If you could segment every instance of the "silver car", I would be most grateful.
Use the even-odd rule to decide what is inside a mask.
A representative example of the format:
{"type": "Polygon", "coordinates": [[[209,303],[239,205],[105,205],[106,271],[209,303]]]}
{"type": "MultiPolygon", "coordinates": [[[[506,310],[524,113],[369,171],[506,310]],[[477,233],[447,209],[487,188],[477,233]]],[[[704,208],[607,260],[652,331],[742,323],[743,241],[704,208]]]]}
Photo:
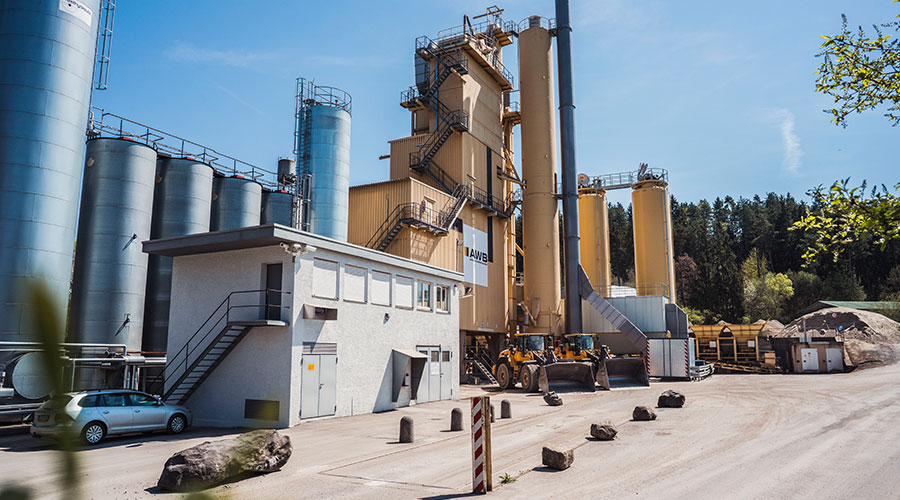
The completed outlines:
{"type": "Polygon", "coordinates": [[[99,390],[71,393],[54,397],[43,404],[34,414],[30,432],[33,437],[56,437],[61,433],[63,426],[69,426],[79,433],[85,443],[91,445],[99,443],[108,435],[158,431],[167,431],[173,434],[179,433],[191,425],[192,419],[190,411],[185,407],[164,403],[157,397],[141,392],[129,390],[99,390]]]}

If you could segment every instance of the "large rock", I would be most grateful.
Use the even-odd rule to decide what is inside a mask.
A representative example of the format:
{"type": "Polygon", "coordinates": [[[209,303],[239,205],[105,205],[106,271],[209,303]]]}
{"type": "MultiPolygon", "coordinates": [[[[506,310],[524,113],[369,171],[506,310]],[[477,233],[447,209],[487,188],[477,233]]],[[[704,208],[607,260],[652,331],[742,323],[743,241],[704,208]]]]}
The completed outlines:
{"type": "Polygon", "coordinates": [[[617,430],[609,424],[597,424],[595,423],[591,425],[590,432],[591,436],[599,440],[607,441],[615,439],[615,437],[617,434],[617,430]]]}
{"type": "Polygon", "coordinates": [[[556,394],[556,393],[552,391],[544,394],[543,397],[544,401],[550,406],[559,406],[563,404],[561,397],[556,394]]]}
{"type": "Polygon", "coordinates": [[[678,392],[672,390],[668,390],[659,395],[657,406],[661,408],[681,408],[685,402],[685,396],[678,392]]]}
{"type": "Polygon", "coordinates": [[[542,448],[542,463],[547,467],[558,470],[564,470],[570,467],[574,460],[574,454],[573,450],[561,451],[550,448],[546,446],[542,448]]]}
{"type": "Polygon", "coordinates": [[[288,436],[284,436],[273,430],[256,430],[228,439],[212,442],[208,441],[196,446],[178,452],[168,459],[157,484],[159,488],[172,491],[187,491],[203,489],[214,486],[236,476],[249,473],[265,473],[279,470],[290,458],[292,451],[291,441],[288,436]]]}
{"type": "Polygon", "coordinates": [[[655,420],[657,417],[656,413],[648,407],[644,406],[636,406],[633,411],[633,420],[638,421],[646,421],[655,420]]]}

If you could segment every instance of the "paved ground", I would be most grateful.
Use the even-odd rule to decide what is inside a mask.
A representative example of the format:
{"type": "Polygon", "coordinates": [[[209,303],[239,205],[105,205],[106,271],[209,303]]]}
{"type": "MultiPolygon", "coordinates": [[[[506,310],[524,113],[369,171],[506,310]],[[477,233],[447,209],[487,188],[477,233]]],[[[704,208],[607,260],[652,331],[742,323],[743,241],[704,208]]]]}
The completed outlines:
{"type": "MultiPolygon", "coordinates": [[[[654,383],[652,388],[583,394],[563,394],[565,405],[556,409],[546,406],[539,396],[512,391],[491,396],[512,400],[514,419],[497,421],[493,428],[495,497],[638,498],[898,498],[900,480],[900,364],[847,374],[766,376],[756,375],[716,375],[702,382],[654,383]],[[658,421],[630,422],[631,409],[638,404],[654,405],[657,394],[666,389],[682,391],[688,398],[684,409],[658,409],[658,421]],[[575,449],[576,463],[566,472],[550,472],[540,466],[540,449],[545,442],[575,449]],[[618,427],[620,436],[612,443],[587,440],[590,422],[609,420],[618,427]],[[516,482],[500,485],[499,475],[508,473],[516,482]]],[[[387,413],[307,422],[286,432],[294,442],[294,454],[282,471],[217,488],[212,492],[234,498],[453,498],[466,495],[471,487],[469,432],[452,433],[448,430],[450,408],[466,405],[464,401],[434,403],[387,413]],[[400,416],[414,417],[416,444],[396,443],[400,416]]],[[[163,464],[173,452],[224,435],[219,431],[197,429],[176,438],[158,435],[111,439],[100,447],[78,451],[87,498],[178,498],[153,489],[163,464]]],[[[39,498],[65,498],[55,486],[56,455],[47,443],[22,436],[0,436],[0,483],[15,479],[39,491],[39,498]]],[[[464,387],[463,396],[479,394],[479,390],[464,387]]]]}

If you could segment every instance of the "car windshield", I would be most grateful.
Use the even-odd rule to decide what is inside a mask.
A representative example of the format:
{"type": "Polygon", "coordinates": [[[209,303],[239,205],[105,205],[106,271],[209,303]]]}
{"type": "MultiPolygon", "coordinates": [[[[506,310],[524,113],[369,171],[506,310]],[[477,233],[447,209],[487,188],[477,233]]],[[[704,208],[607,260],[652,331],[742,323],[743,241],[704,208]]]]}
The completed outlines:
{"type": "Polygon", "coordinates": [[[593,350],[593,340],[592,336],[586,335],[580,335],[576,337],[576,345],[579,349],[586,350],[593,350]]]}
{"type": "Polygon", "coordinates": [[[530,335],[526,337],[526,349],[531,350],[544,350],[544,337],[539,335],[530,335]]]}
{"type": "Polygon", "coordinates": [[[72,396],[68,395],[59,395],[53,397],[45,402],[41,405],[40,409],[45,410],[55,410],[63,408],[72,400],[72,396]]]}

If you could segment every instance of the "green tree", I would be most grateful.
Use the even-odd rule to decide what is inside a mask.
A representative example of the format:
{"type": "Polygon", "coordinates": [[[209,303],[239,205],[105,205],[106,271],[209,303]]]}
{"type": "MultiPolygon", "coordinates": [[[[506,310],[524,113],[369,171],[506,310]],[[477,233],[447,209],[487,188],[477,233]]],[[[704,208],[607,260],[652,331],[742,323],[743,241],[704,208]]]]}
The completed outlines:
{"type": "MultiPolygon", "coordinates": [[[[851,244],[870,237],[883,251],[889,241],[900,238],[900,197],[891,194],[883,184],[880,189],[873,188],[869,197],[866,196],[866,182],[857,187],[849,188],[849,178],[834,183],[829,190],[820,185],[808,193],[814,199],[812,209],[793,225],[793,229],[813,234],[815,239],[802,256],[807,265],[826,255],[830,255],[835,263],[838,258],[851,244]]],[[[900,190],[900,182],[893,189],[900,190]]]]}
{"type": "Polygon", "coordinates": [[[843,22],[840,34],[821,37],[825,40],[821,47],[822,51],[816,56],[822,58],[822,63],[817,72],[816,91],[832,96],[837,107],[825,111],[833,115],[832,122],[845,127],[848,115],[878,108],[881,104],[888,105],[886,116],[895,127],[900,121],[900,39],[883,34],[886,29],[900,32],[900,22],[891,22],[873,26],[875,35],[869,36],[861,26],[855,31],[849,30],[846,15],[842,15],[843,22]]]}
{"type": "Polygon", "coordinates": [[[866,292],[855,273],[846,265],[837,268],[831,272],[823,279],[822,286],[822,293],[823,299],[827,299],[841,301],[861,301],[866,300],[866,292]]]}
{"type": "Polygon", "coordinates": [[[787,300],[782,309],[782,313],[778,318],[782,323],[787,324],[794,319],[799,316],[799,312],[814,303],[825,298],[822,294],[822,280],[816,275],[807,271],[798,271],[790,270],[785,274],[791,281],[794,292],[793,296],[787,300]]]}
{"type": "Polygon", "coordinates": [[[770,319],[780,317],[784,304],[794,293],[791,280],[784,274],[767,272],[765,275],[744,281],[744,308],[751,321],[759,319],[770,319]]]}

